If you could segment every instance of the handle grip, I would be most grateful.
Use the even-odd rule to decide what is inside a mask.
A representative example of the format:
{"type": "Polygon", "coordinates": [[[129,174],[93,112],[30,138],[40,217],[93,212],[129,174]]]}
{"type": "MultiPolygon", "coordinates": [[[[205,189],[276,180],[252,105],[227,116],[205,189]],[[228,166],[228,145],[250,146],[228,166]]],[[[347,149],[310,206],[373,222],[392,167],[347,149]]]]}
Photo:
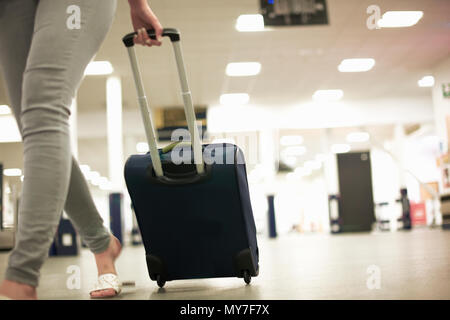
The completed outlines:
{"type": "MultiPolygon", "coordinates": [[[[173,28],[165,28],[164,27],[162,36],[164,37],[166,36],[170,38],[171,42],[181,41],[180,40],[180,33],[177,29],[173,28]]],[[[134,36],[137,35],[137,32],[133,32],[124,36],[122,40],[126,47],[130,47],[134,46],[134,36]]],[[[151,39],[156,40],[156,37],[155,30],[151,29],[148,29],[147,32],[148,35],[151,39]]]]}

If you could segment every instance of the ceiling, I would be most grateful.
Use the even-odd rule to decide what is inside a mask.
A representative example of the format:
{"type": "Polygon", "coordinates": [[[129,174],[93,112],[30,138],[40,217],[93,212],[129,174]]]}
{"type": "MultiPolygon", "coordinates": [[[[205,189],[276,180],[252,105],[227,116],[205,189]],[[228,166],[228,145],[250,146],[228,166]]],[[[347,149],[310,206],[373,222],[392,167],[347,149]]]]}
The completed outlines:
{"type": "MultiPolygon", "coordinates": [[[[379,99],[399,99],[406,98],[429,99],[431,113],[431,89],[417,87],[417,81],[425,75],[431,74],[439,63],[450,56],[450,0],[376,0],[382,12],[390,10],[424,10],[424,16],[415,27],[408,28],[369,30],[366,25],[368,6],[374,4],[373,0],[327,0],[330,25],[305,27],[281,27],[262,32],[239,33],[235,28],[236,19],[241,14],[259,13],[259,0],[155,0],[150,3],[164,27],[178,27],[182,34],[182,41],[194,103],[198,105],[214,106],[219,104],[219,98],[222,93],[247,92],[250,96],[250,104],[258,107],[285,108],[309,102],[316,89],[342,89],[344,93],[343,101],[357,101],[360,108],[375,108],[376,103],[363,103],[379,99]],[[256,61],[262,64],[261,74],[253,77],[233,78],[226,76],[225,69],[228,62],[256,61]],[[371,71],[364,73],[339,73],[337,67],[343,58],[374,58],[377,64],[371,71]]],[[[146,88],[151,107],[168,107],[181,105],[177,74],[170,43],[166,39],[162,48],[137,48],[146,88]]],[[[127,2],[119,0],[115,21],[95,60],[110,60],[116,73],[122,78],[123,105],[126,110],[137,110],[137,103],[127,55],[121,41],[122,36],[132,30],[127,2]]],[[[79,114],[105,110],[106,106],[105,77],[85,77],[78,93],[79,114]]],[[[106,148],[104,139],[88,141],[84,138],[80,144],[80,158],[87,163],[91,162],[99,152],[99,146],[106,148]]],[[[311,144],[308,148],[315,151],[315,136],[322,136],[323,132],[313,131],[310,138],[305,130],[291,133],[305,135],[305,142],[311,144]]],[[[391,136],[393,127],[386,125],[376,135],[382,140],[391,136]]],[[[0,76],[0,104],[8,103],[3,81],[0,76]]],[[[102,161],[92,166],[106,172],[106,149],[102,151],[102,161]]],[[[330,133],[334,140],[344,140],[345,133],[339,134],[335,130],[330,133]]]]}
{"type": "MultiPolygon", "coordinates": [[[[408,28],[369,30],[366,25],[367,15],[366,8],[374,2],[370,0],[328,0],[329,12],[329,25],[323,26],[274,28],[270,31],[243,33],[234,30],[235,21],[240,14],[258,13],[258,0],[252,0],[193,0],[189,1],[165,0],[151,3],[163,26],[180,28],[193,98],[197,105],[217,105],[221,93],[249,92],[251,104],[281,107],[309,100],[316,89],[340,88],[344,90],[346,100],[362,100],[382,97],[429,96],[429,90],[417,87],[417,82],[421,77],[432,72],[435,65],[450,55],[450,0],[377,0],[382,12],[390,10],[424,10],[424,17],[416,26],[408,28]],[[228,62],[257,61],[262,64],[262,72],[256,77],[231,78],[225,75],[225,69],[228,62]],[[376,66],[369,73],[338,73],[337,66],[343,58],[370,57],[376,59],[376,66]]],[[[151,104],[157,107],[179,105],[178,80],[169,41],[165,41],[162,48],[142,48],[138,51],[151,104]]],[[[121,36],[132,30],[126,1],[119,1],[115,23],[96,59],[111,61],[116,71],[123,79],[124,108],[136,108],[134,85],[132,81],[126,52],[121,43],[121,36]]],[[[104,80],[89,76],[80,89],[79,104],[81,111],[105,107],[104,80]]]]}
{"type": "MultiPolygon", "coordinates": [[[[383,97],[412,97],[430,95],[429,89],[418,88],[417,82],[423,75],[431,73],[437,63],[450,55],[450,0],[377,0],[382,12],[389,10],[424,10],[424,16],[415,27],[408,28],[369,30],[366,26],[367,15],[366,8],[374,2],[370,0],[328,0],[329,25],[305,27],[280,27],[264,32],[240,33],[233,27],[239,14],[258,13],[259,0],[189,0],[152,1],[152,7],[164,27],[178,27],[182,33],[182,40],[194,102],[198,105],[217,105],[221,93],[249,92],[251,104],[281,107],[309,100],[316,89],[340,88],[344,90],[346,100],[362,100],[383,97]],[[262,64],[262,72],[256,77],[231,78],[225,75],[225,69],[228,62],[257,61],[262,64]],[[341,73],[336,69],[342,58],[371,57],[377,61],[374,69],[366,73],[341,73]]],[[[179,105],[178,82],[170,44],[166,39],[162,48],[139,48],[144,78],[152,106],[163,107],[179,105]]],[[[126,52],[121,43],[121,37],[132,29],[126,1],[118,1],[118,7],[114,24],[95,60],[110,60],[117,74],[123,78],[124,109],[137,108],[134,85],[132,81],[126,52]]],[[[106,108],[104,77],[87,77],[82,84],[78,94],[80,112],[106,108]]],[[[6,103],[5,90],[0,90],[0,102],[6,103]]]]}

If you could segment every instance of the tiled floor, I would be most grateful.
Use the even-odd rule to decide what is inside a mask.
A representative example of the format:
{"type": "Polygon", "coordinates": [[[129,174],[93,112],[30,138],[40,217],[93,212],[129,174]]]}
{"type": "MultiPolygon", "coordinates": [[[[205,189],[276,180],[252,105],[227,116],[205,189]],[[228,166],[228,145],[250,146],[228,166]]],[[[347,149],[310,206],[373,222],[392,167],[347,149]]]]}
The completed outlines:
{"type": "MultiPolygon", "coordinates": [[[[327,235],[293,235],[281,237],[276,240],[260,239],[260,275],[247,287],[241,279],[226,278],[167,282],[165,289],[159,289],[147,276],[143,247],[126,247],[118,263],[118,269],[122,280],[134,280],[137,286],[124,288],[124,292],[116,299],[450,299],[450,233],[438,229],[432,230],[424,229],[407,232],[369,234],[327,235]],[[369,289],[368,285],[376,285],[373,270],[379,270],[380,280],[380,289],[369,289]]],[[[40,299],[89,299],[87,291],[96,278],[95,265],[90,253],[84,249],[79,257],[51,258],[44,265],[39,293],[40,299]],[[72,264],[79,267],[81,278],[81,289],[68,289],[67,284],[72,279],[67,271],[72,264]]],[[[0,277],[4,272],[7,261],[7,253],[0,253],[0,277]]]]}

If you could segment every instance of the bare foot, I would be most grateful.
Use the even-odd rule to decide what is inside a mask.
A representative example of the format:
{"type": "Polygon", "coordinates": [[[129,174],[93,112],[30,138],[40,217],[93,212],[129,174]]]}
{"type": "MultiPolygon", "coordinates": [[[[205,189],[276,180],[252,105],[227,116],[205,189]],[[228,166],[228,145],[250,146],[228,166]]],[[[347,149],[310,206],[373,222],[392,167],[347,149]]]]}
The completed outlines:
{"type": "Polygon", "coordinates": [[[4,280],[0,286],[0,296],[4,296],[11,299],[16,300],[37,300],[36,288],[31,286],[8,280],[4,280]]]}
{"type": "MultiPolygon", "coordinates": [[[[97,266],[99,276],[105,274],[111,273],[113,274],[117,274],[114,263],[120,254],[122,248],[119,240],[111,234],[111,240],[109,246],[107,250],[101,253],[95,254],[95,258],[97,266]]],[[[102,297],[111,297],[117,295],[113,288],[109,289],[95,291],[91,293],[91,297],[97,298],[102,297]]]]}

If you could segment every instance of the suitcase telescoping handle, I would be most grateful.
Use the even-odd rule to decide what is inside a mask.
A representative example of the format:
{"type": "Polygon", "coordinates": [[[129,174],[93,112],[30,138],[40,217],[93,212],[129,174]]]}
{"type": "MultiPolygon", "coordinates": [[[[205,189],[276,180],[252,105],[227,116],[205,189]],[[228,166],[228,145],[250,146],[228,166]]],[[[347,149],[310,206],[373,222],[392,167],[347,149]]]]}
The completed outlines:
{"type": "MultiPolygon", "coordinates": [[[[180,34],[177,29],[169,28],[163,29],[163,36],[169,37],[173,46],[178,71],[179,75],[186,118],[191,137],[194,160],[198,174],[203,174],[204,170],[202,154],[202,148],[193,105],[191,93],[189,89],[184,61],[181,48],[180,39],[180,34]]],[[[123,37],[123,41],[128,50],[129,57],[137,91],[139,104],[149,146],[149,150],[156,176],[160,177],[164,175],[159,154],[153,125],[148,106],[148,102],[145,93],[134,47],[134,37],[137,32],[132,32],[123,37]]],[[[149,37],[153,39],[157,39],[154,30],[147,30],[149,37]]]]}

